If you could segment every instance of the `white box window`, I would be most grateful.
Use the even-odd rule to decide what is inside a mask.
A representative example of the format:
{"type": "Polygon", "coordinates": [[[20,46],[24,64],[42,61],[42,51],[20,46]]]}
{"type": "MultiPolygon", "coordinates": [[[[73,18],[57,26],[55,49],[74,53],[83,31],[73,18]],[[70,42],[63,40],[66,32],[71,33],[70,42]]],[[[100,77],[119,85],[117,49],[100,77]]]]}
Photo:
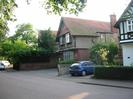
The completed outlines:
{"type": "Polygon", "coordinates": [[[127,20],[127,32],[132,32],[133,30],[133,20],[127,20]]]}
{"type": "Polygon", "coordinates": [[[123,34],[122,36],[121,34],[121,40],[125,39],[124,38],[123,34]]]}
{"type": "Polygon", "coordinates": [[[65,36],[66,40],[66,43],[70,43],[70,34],[68,32],[65,36]]]}

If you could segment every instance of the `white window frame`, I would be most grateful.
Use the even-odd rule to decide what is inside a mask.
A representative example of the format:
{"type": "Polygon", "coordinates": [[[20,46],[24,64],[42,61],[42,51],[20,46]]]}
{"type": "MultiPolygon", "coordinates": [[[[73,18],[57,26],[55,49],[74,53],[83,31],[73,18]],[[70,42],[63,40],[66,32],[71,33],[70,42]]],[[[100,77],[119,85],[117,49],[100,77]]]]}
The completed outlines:
{"type": "Polygon", "coordinates": [[[70,34],[68,32],[65,36],[65,39],[66,43],[70,43],[70,34]]]}
{"type": "Polygon", "coordinates": [[[102,33],[100,37],[101,37],[102,40],[104,37],[102,33]]]}
{"type": "Polygon", "coordinates": [[[123,34],[123,23],[121,21],[120,26],[120,33],[123,34]]]}
{"type": "Polygon", "coordinates": [[[127,33],[127,23],[128,22],[124,21],[124,33],[127,33]]]}
{"type": "Polygon", "coordinates": [[[128,20],[127,21],[127,32],[129,32],[133,31],[133,20],[131,19],[130,19],[128,20]],[[131,30],[129,30],[129,25],[131,28],[131,30]],[[128,22],[130,21],[130,25],[128,22]]]}
{"type": "Polygon", "coordinates": [[[121,40],[125,39],[124,38],[124,35],[121,35],[121,40]]]}

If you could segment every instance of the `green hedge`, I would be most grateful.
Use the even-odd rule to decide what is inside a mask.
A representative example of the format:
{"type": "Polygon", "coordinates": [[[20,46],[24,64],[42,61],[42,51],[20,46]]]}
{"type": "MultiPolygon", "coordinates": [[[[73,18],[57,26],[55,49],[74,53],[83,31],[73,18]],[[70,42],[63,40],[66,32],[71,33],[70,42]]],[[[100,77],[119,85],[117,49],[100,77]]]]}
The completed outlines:
{"type": "Polygon", "coordinates": [[[111,79],[126,80],[133,80],[133,67],[95,67],[94,77],[96,78],[105,79],[111,79]]]}
{"type": "Polygon", "coordinates": [[[41,61],[46,61],[44,60],[48,61],[48,57],[52,56],[50,55],[55,55],[57,54],[46,51],[42,51],[33,50],[29,51],[20,51],[15,53],[12,58],[13,63],[17,63],[24,62],[22,63],[29,62],[35,62],[38,61],[36,62],[41,61]],[[39,58],[36,58],[37,57],[39,58]]]}
{"type": "Polygon", "coordinates": [[[50,62],[51,57],[57,57],[58,59],[58,54],[56,53],[52,53],[44,51],[22,51],[24,52],[19,52],[15,53],[13,57],[12,58],[13,65],[13,69],[19,70],[19,65],[23,63],[42,63],[42,62],[46,63],[50,62]]]}

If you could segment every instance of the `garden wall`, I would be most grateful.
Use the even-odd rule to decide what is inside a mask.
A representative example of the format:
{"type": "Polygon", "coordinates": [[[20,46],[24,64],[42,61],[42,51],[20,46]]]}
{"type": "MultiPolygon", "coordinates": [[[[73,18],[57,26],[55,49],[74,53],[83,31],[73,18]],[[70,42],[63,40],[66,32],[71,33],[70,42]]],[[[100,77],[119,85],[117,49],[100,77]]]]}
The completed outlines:
{"type": "MultiPolygon", "coordinates": [[[[57,68],[57,66],[58,56],[56,55],[51,55],[53,54],[49,55],[46,55],[29,57],[25,60],[25,59],[21,61],[21,60],[17,63],[13,65],[13,69],[18,70],[29,70],[42,69],[53,68],[57,68]]],[[[23,58],[25,58],[24,56],[23,58]]]]}
{"type": "Polygon", "coordinates": [[[58,73],[59,77],[61,75],[69,74],[69,68],[71,64],[58,64],[58,73]]]}

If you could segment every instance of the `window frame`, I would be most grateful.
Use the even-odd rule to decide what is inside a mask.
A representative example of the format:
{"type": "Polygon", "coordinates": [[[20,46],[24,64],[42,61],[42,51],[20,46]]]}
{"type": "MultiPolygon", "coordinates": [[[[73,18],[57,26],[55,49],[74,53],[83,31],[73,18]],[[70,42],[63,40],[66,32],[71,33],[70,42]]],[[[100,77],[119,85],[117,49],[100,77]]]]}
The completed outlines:
{"type": "Polygon", "coordinates": [[[59,44],[62,45],[63,45],[63,37],[62,35],[59,39],[59,44]]]}
{"type": "Polygon", "coordinates": [[[133,19],[128,19],[126,23],[127,23],[127,32],[132,32],[133,30],[133,19]],[[129,22],[130,22],[130,23],[129,24],[129,22]],[[129,27],[130,27],[130,28],[129,29],[129,27]]]}
{"type": "Polygon", "coordinates": [[[66,43],[70,43],[71,42],[70,39],[70,33],[66,33],[65,35],[65,39],[66,43]]]}

